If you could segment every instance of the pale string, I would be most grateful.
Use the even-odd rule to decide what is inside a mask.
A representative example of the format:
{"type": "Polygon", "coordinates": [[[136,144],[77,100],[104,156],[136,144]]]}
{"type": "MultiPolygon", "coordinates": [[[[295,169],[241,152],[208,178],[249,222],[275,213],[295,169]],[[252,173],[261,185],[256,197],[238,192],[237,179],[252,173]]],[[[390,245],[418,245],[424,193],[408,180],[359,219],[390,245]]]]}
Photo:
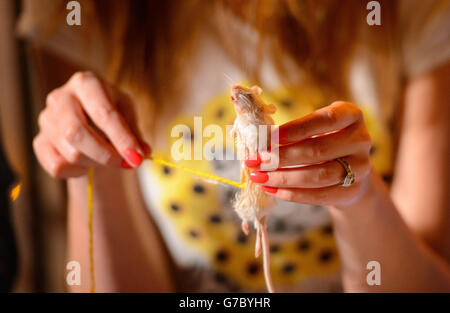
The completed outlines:
{"type": "Polygon", "coordinates": [[[94,169],[89,167],[88,176],[88,183],[87,190],[88,198],[87,196],[88,202],[88,220],[89,242],[89,254],[90,270],[91,288],[90,292],[95,294],[95,284],[94,261],[94,257],[93,253],[94,249],[93,234],[93,181],[94,169]]]}

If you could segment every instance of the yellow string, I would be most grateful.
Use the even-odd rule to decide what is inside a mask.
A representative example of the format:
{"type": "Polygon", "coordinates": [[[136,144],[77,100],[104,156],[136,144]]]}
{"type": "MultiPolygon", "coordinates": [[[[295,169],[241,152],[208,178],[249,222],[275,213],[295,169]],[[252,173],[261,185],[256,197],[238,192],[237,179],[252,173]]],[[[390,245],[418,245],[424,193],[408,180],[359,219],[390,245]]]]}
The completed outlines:
{"type": "Polygon", "coordinates": [[[196,170],[177,164],[173,163],[160,159],[152,157],[147,158],[155,162],[172,168],[180,169],[184,171],[188,172],[194,175],[220,182],[234,186],[238,188],[244,189],[246,185],[243,183],[238,182],[231,180],[212,174],[196,170]]]}
{"type": "Polygon", "coordinates": [[[88,219],[89,241],[89,252],[90,272],[91,284],[91,288],[90,292],[93,293],[95,292],[95,284],[94,261],[94,257],[93,252],[94,254],[93,237],[93,181],[94,169],[89,167],[88,176],[88,184],[87,188],[88,200],[88,219]]]}
{"type": "MultiPolygon", "coordinates": [[[[94,169],[89,167],[88,176],[87,196],[88,206],[88,220],[89,242],[89,256],[90,268],[91,288],[90,292],[93,293],[95,292],[94,248],[93,235],[93,185],[94,169]]],[[[148,157],[151,161],[173,168],[180,169],[187,172],[197,176],[231,185],[241,189],[245,188],[245,184],[234,181],[212,174],[196,170],[177,164],[173,163],[160,159],[152,157],[148,157]]]]}

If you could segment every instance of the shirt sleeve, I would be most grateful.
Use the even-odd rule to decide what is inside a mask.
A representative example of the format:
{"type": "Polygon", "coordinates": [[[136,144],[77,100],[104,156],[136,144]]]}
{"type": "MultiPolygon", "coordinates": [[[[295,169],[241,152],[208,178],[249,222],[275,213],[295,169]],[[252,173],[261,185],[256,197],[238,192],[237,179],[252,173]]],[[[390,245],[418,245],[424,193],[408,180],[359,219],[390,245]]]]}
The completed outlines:
{"type": "Polygon", "coordinates": [[[449,61],[450,57],[450,1],[446,0],[403,0],[399,2],[399,22],[401,41],[401,54],[403,62],[404,73],[409,77],[423,74],[449,61]]]}

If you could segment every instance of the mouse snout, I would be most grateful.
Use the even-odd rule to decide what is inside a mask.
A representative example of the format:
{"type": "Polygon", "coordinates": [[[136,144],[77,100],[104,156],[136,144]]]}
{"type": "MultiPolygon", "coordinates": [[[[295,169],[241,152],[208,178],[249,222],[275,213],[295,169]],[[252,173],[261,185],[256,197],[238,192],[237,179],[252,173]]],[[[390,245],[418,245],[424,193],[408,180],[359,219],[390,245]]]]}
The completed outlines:
{"type": "Polygon", "coordinates": [[[238,97],[239,93],[241,89],[242,88],[238,85],[234,85],[233,87],[232,85],[231,92],[231,97],[232,101],[235,101],[238,97]]]}
{"type": "Polygon", "coordinates": [[[242,89],[242,87],[238,85],[233,85],[231,89],[231,90],[235,92],[241,89],[242,89]]]}

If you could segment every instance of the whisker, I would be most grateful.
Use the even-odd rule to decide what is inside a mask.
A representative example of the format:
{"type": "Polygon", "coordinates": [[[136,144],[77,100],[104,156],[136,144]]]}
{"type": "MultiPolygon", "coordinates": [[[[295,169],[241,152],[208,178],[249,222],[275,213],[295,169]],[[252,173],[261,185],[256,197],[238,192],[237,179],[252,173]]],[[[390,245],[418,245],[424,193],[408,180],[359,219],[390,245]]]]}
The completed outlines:
{"type": "Polygon", "coordinates": [[[230,87],[233,85],[234,85],[234,81],[236,80],[234,80],[228,75],[224,72],[222,72],[224,76],[227,80],[228,83],[230,87]]]}

